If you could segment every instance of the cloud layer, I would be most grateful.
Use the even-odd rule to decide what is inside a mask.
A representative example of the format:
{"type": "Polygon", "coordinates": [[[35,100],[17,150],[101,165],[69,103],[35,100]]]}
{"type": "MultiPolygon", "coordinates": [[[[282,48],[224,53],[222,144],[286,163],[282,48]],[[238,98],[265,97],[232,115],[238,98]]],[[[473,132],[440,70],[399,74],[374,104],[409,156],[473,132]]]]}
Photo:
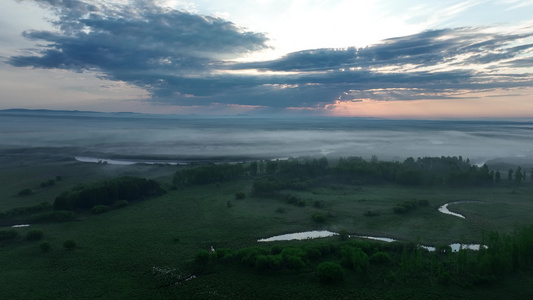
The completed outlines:
{"type": "Polygon", "coordinates": [[[491,28],[459,28],[435,30],[385,40],[380,43],[362,48],[332,49],[316,49],[290,53],[275,60],[240,63],[235,60],[248,54],[270,48],[265,33],[250,32],[224,19],[164,8],[151,1],[133,1],[123,4],[110,4],[104,1],[60,0],[34,0],[57,15],[54,21],[58,31],[25,31],[24,37],[44,44],[30,54],[9,57],[7,62],[13,66],[98,72],[104,78],[123,81],[150,91],[152,101],[180,105],[209,105],[213,103],[267,107],[279,109],[299,107],[319,108],[335,101],[394,100],[442,99],[463,97],[469,91],[488,91],[533,86],[533,28],[512,33],[496,32],[491,28]]]}

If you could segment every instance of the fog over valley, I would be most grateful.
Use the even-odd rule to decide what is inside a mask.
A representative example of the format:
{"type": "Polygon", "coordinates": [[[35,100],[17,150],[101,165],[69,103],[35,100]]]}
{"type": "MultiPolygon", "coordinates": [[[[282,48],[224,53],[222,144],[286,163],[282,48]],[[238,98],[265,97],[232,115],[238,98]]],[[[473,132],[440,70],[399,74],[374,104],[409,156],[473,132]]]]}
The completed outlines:
{"type": "Polygon", "coordinates": [[[256,159],[271,159],[304,156],[325,156],[329,158],[353,156],[361,156],[368,159],[374,154],[381,160],[403,160],[408,157],[441,156],[461,156],[476,164],[482,164],[488,161],[495,160],[525,167],[531,164],[533,153],[533,122],[481,121],[440,121],[394,120],[354,118],[256,117],[239,116],[233,117],[164,116],[157,115],[55,111],[5,110],[0,112],[0,145],[2,152],[14,154],[25,148],[25,153],[44,153],[69,156],[90,156],[105,159],[141,159],[189,161],[193,160],[224,161],[256,159]]]}

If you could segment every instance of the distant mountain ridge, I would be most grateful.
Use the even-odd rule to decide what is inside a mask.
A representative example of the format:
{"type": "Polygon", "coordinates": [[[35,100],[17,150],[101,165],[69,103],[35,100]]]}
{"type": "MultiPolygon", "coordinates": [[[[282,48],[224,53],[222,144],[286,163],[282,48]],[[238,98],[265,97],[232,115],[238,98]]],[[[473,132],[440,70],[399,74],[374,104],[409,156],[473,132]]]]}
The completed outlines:
{"type": "Polygon", "coordinates": [[[24,113],[55,114],[61,113],[66,114],[64,113],[83,114],[110,114],[131,115],[141,115],[141,113],[127,112],[103,112],[91,111],[69,110],[60,110],[38,109],[27,109],[15,108],[13,109],[8,109],[0,110],[0,113],[24,113]]]}

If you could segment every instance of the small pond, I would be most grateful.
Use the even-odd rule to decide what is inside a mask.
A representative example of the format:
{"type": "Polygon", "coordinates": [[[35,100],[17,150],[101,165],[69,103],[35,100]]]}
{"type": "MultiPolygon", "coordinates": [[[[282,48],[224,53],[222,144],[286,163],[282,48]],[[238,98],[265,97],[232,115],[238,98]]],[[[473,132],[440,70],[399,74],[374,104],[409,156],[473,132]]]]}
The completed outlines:
{"type": "Polygon", "coordinates": [[[263,239],[259,239],[258,242],[267,242],[278,241],[299,240],[310,239],[328,237],[336,235],[338,235],[338,233],[331,232],[329,231],[324,230],[322,231],[311,231],[295,233],[281,235],[275,236],[268,238],[263,239]]]}
{"type": "Polygon", "coordinates": [[[179,165],[186,165],[187,163],[182,162],[178,162],[156,161],[132,161],[120,160],[106,159],[90,157],[86,157],[76,156],[78,157],[74,157],[76,161],[88,163],[100,163],[114,165],[123,165],[146,164],[158,164],[179,165]]]}
{"type": "MultiPolygon", "coordinates": [[[[300,240],[320,238],[333,236],[339,234],[325,230],[322,231],[311,231],[294,233],[275,236],[268,238],[263,239],[259,239],[258,242],[288,241],[291,240],[300,240]]],[[[449,245],[453,252],[457,252],[461,249],[467,249],[476,251],[480,249],[481,245],[477,244],[467,244],[453,243],[449,245]]],[[[390,238],[384,237],[362,236],[355,235],[351,235],[350,237],[361,238],[381,241],[386,242],[394,242],[398,240],[390,238]]],[[[433,246],[419,245],[423,248],[431,252],[435,251],[437,249],[433,246]]]]}

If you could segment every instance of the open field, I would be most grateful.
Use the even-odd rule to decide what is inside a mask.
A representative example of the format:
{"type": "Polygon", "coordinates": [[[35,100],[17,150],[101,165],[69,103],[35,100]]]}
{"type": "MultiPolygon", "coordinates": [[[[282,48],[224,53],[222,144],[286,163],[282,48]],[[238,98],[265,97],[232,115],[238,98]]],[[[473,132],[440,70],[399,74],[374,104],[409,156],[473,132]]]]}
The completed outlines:
{"type": "MultiPolygon", "coordinates": [[[[170,190],[172,176],[179,166],[123,166],[81,163],[66,159],[44,158],[28,161],[10,159],[0,170],[0,211],[46,202],[52,203],[57,195],[81,183],[88,183],[124,175],[141,176],[155,179],[169,190],[165,195],[130,204],[126,207],[95,215],[85,212],[77,214],[77,222],[40,224],[14,229],[20,234],[16,240],[3,242],[0,251],[1,281],[0,298],[7,299],[125,299],[182,298],[186,299],[287,298],[356,298],[422,298],[435,299],[453,297],[498,299],[512,291],[513,299],[533,295],[531,275],[524,274],[493,286],[464,289],[457,287],[410,285],[367,285],[365,279],[348,273],[343,284],[325,287],[316,281],[312,273],[265,275],[237,266],[219,266],[197,278],[171,287],[161,285],[164,270],[183,276],[191,275],[191,262],[199,250],[226,248],[234,250],[257,245],[258,239],[286,233],[322,229],[338,232],[344,229],[351,234],[387,237],[429,245],[442,245],[454,242],[479,243],[489,231],[512,232],[515,228],[533,224],[533,185],[528,181],[514,191],[503,183],[497,187],[475,188],[410,188],[393,185],[354,186],[341,184],[301,191],[287,191],[306,202],[304,207],[289,204],[277,197],[251,197],[253,178],[244,178],[240,180],[170,190]],[[395,214],[392,209],[397,203],[414,200],[427,200],[428,204],[405,214],[395,214]],[[45,232],[42,241],[49,242],[51,249],[44,254],[39,248],[40,243],[26,240],[26,233],[37,228],[45,232]],[[440,213],[437,209],[441,204],[461,200],[473,200],[481,202],[452,205],[449,209],[464,215],[466,220],[440,213]],[[71,252],[63,248],[64,240],[74,240],[78,246],[71,252]],[[50,187],[40,187],[40,183],[58,176],[62,178],[50,187]],[[319,224],[311,218],[315,213],[326,216],[325,222],[319,224]],[[33,194],[26,196],[16,196],[23,188],[32,188],[33,194]],[[242,191],[247,195],[244,199],[236,199],[235,193],[242,191]],[[364,215],[369,211],[374,212],[373,216],[364,215]]],[[[282,245],[313,243],[318,241],[272,243],[282,245]]],[[[322,240],[337,241],[337,236],[322,240]]]]}

